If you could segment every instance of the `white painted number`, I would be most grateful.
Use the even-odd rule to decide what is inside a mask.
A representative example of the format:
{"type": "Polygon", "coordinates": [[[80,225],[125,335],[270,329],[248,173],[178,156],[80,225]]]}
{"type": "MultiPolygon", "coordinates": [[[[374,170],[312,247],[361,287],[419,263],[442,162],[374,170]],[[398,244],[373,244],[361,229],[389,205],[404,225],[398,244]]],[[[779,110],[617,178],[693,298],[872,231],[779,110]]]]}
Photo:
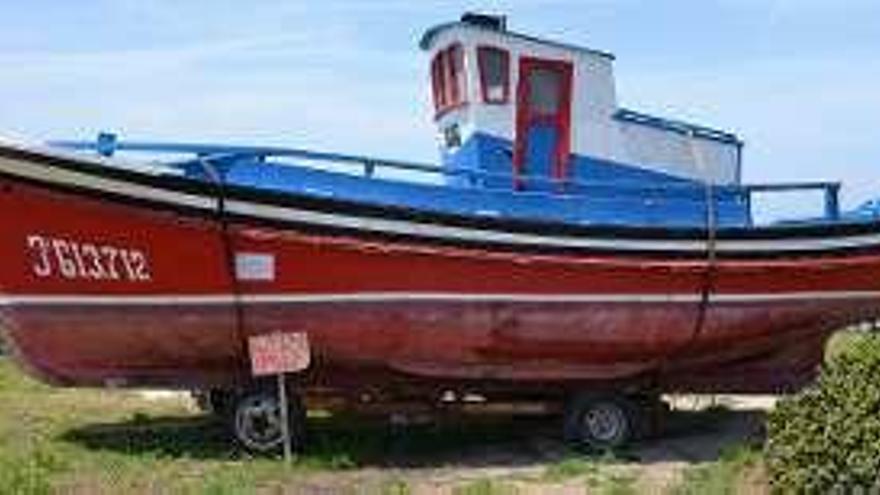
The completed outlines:
{"type": "Polygon", "coordinates": [[[60,277],[69,280],[77,279],[96,280],[118,280],[140,282],[151,280],[148,256],[141,250],[123,248],[109,245],[100,245],[86,242],[82,243],[68,240],[37,235],[29,235],[26,239],[26,247],[31,258],[33,274],[40,278],[60,277]]]}
{"type": "Polygon", "coordinates": [[[34,258],[33,267],[34,274],[38,277],[43,278],[50,276],[52,272],[51,264],[49,259],[48,244],[44,238],[31,235],[33,236],[28,236],[27,241],[28,248],[34,258]]]}

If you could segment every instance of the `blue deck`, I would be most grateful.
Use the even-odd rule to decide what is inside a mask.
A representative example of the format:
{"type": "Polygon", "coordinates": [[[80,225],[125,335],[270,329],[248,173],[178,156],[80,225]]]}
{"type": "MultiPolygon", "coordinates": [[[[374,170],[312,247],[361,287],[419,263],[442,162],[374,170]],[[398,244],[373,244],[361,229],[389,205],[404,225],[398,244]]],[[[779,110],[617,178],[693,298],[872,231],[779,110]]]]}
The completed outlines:
{"type": "MultiPolygon", "coordinates": [[[[177,161],[162,160],[158,162],[196,180],[210,181],[206,167],[214,169],[227,183],[271,191],[281,191],[310,196],[455,214],[559,222],[584,225],[615,225],[669,227],[703,227],[707,225],[707,213],[713,212],[718,227],[752,227],[751,198],[753,193],[779,190],[818,189],[825,191],[826,216],[813,222],[861,219],[876,214],[876,210],[851,212],[841,217],[837,201],[839,183],[823,183],[728,186],[708,187],[704,184],[680,179],[664,179],[636,173],[629,177],[589,175],[589,162],[575,165],[588,170],[578,173],[578,180],[559,182],[541,177],[525,177],[526,182],[536,186],[520,192],[513,189],[513,179],[507,170],[485,171],[447,165],[442,167],[293,149],[175,144],[117,142],[104,136],[96,142],[56,142],[51,145],[69,149],[96,151],[106,157],[118,152],[141,152],[154,158],[158,153],[192,157],[177,161]],[[415,175],[432,177],[430,183],[420,183],[405,179],[415,175]],[[383,171],[391,171],[401,179],[384,178],[383,171]],[[709,196],[713,199],[713,208],[706,208],[709,196]]],[[[593,170],[609,170],[606,164],[593,170]]]]}
{"type": "MultiPolygon", "coordinates": [[[[236,162],[226,168],[225,178],[229,183],[270,190],[289,191],[312,196],[329,197],[373,204],[410,207],[416,209],[476,216],[488,216],[557,221],[582,224],[680,225],[684,226],[703,225],[706,218],[704,188],[680,186],[673,192],[665,188],[649,187],[639,183],[617,184],[578,185],[576,191],[555,193],[548,191],[528,191],[515,193],[509,189],[475,188],[411,183],[375,178],[371,179],[271,162],[260,163],[236,162]]],[[[726,207],[718,210],[718,223],[724,225],[746,225],[751,220],[743,214],[749,209],[726,207]]],[[[744,205],[747,200],[742,191],[726,188],[715,190],[721,205],[744,205]]],[[[199,171],[192,167],[191,176],[200,176],[199,171]]],[[[552,189],[553,185],[547,182],[547,188],[552,189]]]]}

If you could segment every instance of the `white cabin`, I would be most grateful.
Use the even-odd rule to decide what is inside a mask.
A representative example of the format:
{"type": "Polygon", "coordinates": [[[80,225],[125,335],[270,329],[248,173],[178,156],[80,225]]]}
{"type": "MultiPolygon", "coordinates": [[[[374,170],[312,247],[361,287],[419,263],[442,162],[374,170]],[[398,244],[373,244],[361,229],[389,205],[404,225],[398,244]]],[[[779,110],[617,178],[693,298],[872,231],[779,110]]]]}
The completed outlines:
{"type": "Polygon", "coordinates": [[[432,96],[445,166],[478,170],[494,176],[541,177],[553,181],[688,180],[724,185],[740,184],[742,142],[734,134],[621,109],[617,100],[614,77],[614,56],[605,52],[542,39],[510,31],[502,17],[467,14],[459,21],[434,27],[425,34],[420,43],[431,59],[432,96]]]}

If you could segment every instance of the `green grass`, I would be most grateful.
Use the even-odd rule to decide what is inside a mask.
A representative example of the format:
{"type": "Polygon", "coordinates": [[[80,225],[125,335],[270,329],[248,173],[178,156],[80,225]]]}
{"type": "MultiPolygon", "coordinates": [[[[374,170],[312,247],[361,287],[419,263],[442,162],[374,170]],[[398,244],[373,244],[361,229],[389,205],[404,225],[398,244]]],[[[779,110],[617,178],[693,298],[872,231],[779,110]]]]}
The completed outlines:
{"type": "Polygon", "coordinates": [[[190,493],[248,493],[257,488],[292,482],[303,473],[315,470],[338,470],[353,467],[382,451],[375,437],[330,425],[318,425],[314,450],[290,467],[273,459],[251,459],[232,449],[221,424],[194,412],[185,400],[148,401],[133,393],[116,391],[55,389],[37,383],[25,377],[6,360],[0,361],[0,493],[41,494],[55,491],[151,493],[157,492],[190,493]]]}
{"type": "Polygon", "coordinates": [[[577,457],[571,457],[550,465],[545,470],[542,477],[542,480],[553,483],[557,483],[569,480],[573,478],[596,478],[599,474],[600,466],[598,462],[591,458],[577,457]]]}
{"type": "Polygon", "coordinates": [[[520,492],[515,485],[498,480],[485,478],[472,481],[460,486],[456,487],[452,490],[453,495],[515,495],[520,492]]]}
{"type": "Polygon", "coordinates": [[[582,457],[578,456],[564,459],[545,468],[541,481],[554,484],[564,483],[569,485],[573,481],[581,482],[585,486],[587,493],[607,495],[627,495],[636,493],[636,479],[631,475],[609,466],[619,461],[612,456],[598,457],[582,457]]]}
{"type": "MultiPolygon", "coordinates": [[[[411,478],[406,469],[470,465],[461,458],[474,457],[476,464],[487,447],[507,452],[530,451],[537,428],[548,427],[547,436],[556,435],[555,425],[547,422],[478,419],[394,429],[379,421],[324,415],[310,418],[309,450],[290,467],[276,458],[250,458],[232,447],[222,424],[193,410],[189,401],[175,399],[150,401],[135,393],[123,391],[57,389],[42,385],[24,376],[5,359],[0,359],[0,494],[101,493],[247,494],[252,493],[280,493],[293,487],[314,486],[316,492],[351,493],[409,495],[421,480],[411,478]],[[367,467],[372,469],[340,477],[337,473],[367,467]],[[361,473],[374,473],[364,480],[361,473]]],[[[619,458],[571,456],[552,462],[530,480],[513,476],[478,480],[453,486],[453,492],[465,495],[503,495],[555,487],[582,487],[584,493],[616,495],[636,493],[635,469],[621,468],[619,458]]],[[[729,493],[728,487],[735,486],[743,469],[754,459],[736,451],[716,463],[687,471],[684,482],[675,493],[729,493]]]]}
{"type": "MultiPolygon", "coordinates": [[[[150,401],[133,392],[51,388],[29,379],[4,358],[0,363],[0,493],[40,494],[58,491],[129,493],[199,493],[226,494],[251,493],[295,485],[309,475],[337,472],[364,467],[432,467],[453,462],[464,452],[490,445],[516,444],[533,434],[533,429],[508,421],[479,421],[408,427],[403,430],[389,428],[385,422],[325,415],[310,419],[309,450],[291,466],[272,458],[251,458],[233,448],[222,424],[193,410],[189,401],[177,399],[150,401]]],[[[410,488],[405,481],[381,478],[370,493],[406,494],[410,488]]]]}
{"type": "Polygon", "coordinates": [[[722,495],[735,495],[744,484],[749,470],[757,467],[761,461],[761,455],[760,450],[749,446],[735,446],[725,450],[719,460],[715,462],[690,468],[685,472],[683,481],[672,490],[672,495],[701,495],[705,494],[722,495]]]}

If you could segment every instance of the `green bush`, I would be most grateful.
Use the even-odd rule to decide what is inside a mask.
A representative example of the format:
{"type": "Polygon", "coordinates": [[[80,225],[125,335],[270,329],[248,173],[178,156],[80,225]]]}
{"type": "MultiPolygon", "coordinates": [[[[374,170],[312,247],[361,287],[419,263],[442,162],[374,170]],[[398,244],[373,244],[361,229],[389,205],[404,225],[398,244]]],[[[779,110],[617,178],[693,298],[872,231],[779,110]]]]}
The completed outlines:
{"type": "Polygon", "coordinates": [[[825,366],[816,384],[797,395],[782,400],[768,418],[768,438],[765,449],[769,477],[775,491],[806,493],[852,492],[880,490],[880,335],[866,335],[848,340],[845,348],[839,349],[825,366]]]}

